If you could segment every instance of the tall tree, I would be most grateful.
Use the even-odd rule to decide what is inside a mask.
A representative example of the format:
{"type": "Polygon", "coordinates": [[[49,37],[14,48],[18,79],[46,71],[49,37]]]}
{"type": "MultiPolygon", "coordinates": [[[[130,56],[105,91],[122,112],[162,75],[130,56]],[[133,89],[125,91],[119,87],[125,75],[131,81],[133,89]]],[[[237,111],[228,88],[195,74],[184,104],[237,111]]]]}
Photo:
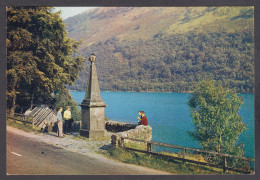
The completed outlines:
{"type": "Polygon", "coordinates": [[[50,102],[52,99],[52,93],[58,90],[64,89],[66,84],[70,85],[75,81],[82,66],[83,58],[76,55],[79,42],[73,40],[68,38],[64,23],[60,16],[60,12],[53,13],[53,8],[49,7],[7,7],[7,72],[8,86],[7,90],[8,106],[13,113],[17,105],[21,106],[28,107],[34,99],[40,99],[44,102],[50,102]]]}
{"type": "MultiPolygon", "coordinates": [[[[236,93],[231,90],[228,90],[219,85],[215,85],[215,81],[211,80],[209,81],[202,81],[196,85],[195,89],[190,98],[188,103],[191,109],[191,114],[192,118],[195,128],[193,132],[189,132],[190,135],[200,142],[202,149],[219,152],[220,153],[226,153],[235,155],[239,156],[243,156],[242,144],[236,144],[238,139],[239,134],[243,132],[246,128],[239,115],[239,110],[242,103],[242,99],[236,93]]],[[[234,165],[236,166],[240,164],[235,159],[231,159],[229,162],[230,165],[234,165]]],[[[223,160],[219,158],[215,157],[212,160],[219,162],[223,160]]]]}

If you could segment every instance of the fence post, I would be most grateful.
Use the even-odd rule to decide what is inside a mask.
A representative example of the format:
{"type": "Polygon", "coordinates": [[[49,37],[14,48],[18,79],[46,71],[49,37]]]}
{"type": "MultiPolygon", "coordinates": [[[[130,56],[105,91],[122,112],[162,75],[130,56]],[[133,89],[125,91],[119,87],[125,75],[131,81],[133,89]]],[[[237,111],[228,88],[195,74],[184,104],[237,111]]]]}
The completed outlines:
{"type": "Polygon", "coordinates": [[[120,147],[124,147],[124,138],[121,138],[120,147]]]}
{"type": "Polygon", "coordinates": [[[184,149],[186,148],[182,149],[183,162],[184,163],[185,163],[186,153],[186,149],[184,149]]]}
{"type": "Polygon", "coordinates": [[[152,144],[149,142],[147,142],[147,152],[151,152],[152,150],[152,144]]]}
{"type": "Polygon", "coordinates": [[[16,114],[14,113],[13,119],[16,124],[16,114]]]}
{"type": "Polygon", "coordinates": [[[117,147],[118,143],[117,145],[118,140],[117,142],[117,136],[116,135],[112,135],[111,138],[111,143],[112,147],[117,147]]]}
{"type": "Polygon", "coordinates": [[[223,173],[227,172],[226,171],[227,163],[227,157],[225,156],[223,156],[223,173]]]}

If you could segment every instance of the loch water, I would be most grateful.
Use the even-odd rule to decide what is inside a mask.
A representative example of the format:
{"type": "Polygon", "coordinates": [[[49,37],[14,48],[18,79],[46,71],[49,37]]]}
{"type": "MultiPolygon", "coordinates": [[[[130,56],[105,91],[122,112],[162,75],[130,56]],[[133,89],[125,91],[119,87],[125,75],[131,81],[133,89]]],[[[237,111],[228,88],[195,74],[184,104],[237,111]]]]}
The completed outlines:
{"type": "MultiPolygon", "coordinates": [[[[105,110],[105,115],[108,119],[122,122],[133,123],[137,123],[138,111],[141,110],[145,111],[149,124],[152,128],[152,140],[159,142],[176,145],[194,148],[200,148],[199,143],[190,137],[187,131],[192,131],[194,127],[193,126],[189,108],[187,103],[190,95],[189,93],[150,93],[128,92],[106,92],[102,91],[101,95],[107,106],[105,110]]],[[[239,137],[238,143],[242,142],[245,146],[244,147],[245,156],[248,157],[254,158],[254,94],[240,94],[243,98],[244,102],[239,112],[243,122],[246,124],[247,128],[239,137]]],[[[71,91],[71,95],[79,105],[85,97],[85,92],[71,91]]],[[[164,149],[157,147],[157,150],[168,151],[168,149],[164,149]]]]}

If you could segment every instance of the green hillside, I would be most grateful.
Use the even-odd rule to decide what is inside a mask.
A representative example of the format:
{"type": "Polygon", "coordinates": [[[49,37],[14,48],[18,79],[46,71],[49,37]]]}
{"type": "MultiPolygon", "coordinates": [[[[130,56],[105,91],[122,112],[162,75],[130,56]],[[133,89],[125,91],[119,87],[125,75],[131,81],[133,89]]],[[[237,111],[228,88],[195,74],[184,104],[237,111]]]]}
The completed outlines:
{"type": "MultiPolygon", "coordinates": [[[[83,43],[80,49],[80,53],[84,56],[88,57],[93,51],[97,57],[96,63],[100,84],[102,90],[125,91],[165,91],[186,92],[191,90],[192,83],[205,79],[211,78],[217,80],[225,86],[236,89],[239,92],[253,93],[254,89],[254,42],[253,7],[207,7],[171,8],[167,7],[153,8],[149,7],[135,8],[98,8],[65,20],[69,34],[72,38],[81,39],[83,43]]],[[[71,88],[77,90],[83,90],[86,85],[88,73],[88,67],[87,70],[82,71],[79,78],[71,88]]]]}

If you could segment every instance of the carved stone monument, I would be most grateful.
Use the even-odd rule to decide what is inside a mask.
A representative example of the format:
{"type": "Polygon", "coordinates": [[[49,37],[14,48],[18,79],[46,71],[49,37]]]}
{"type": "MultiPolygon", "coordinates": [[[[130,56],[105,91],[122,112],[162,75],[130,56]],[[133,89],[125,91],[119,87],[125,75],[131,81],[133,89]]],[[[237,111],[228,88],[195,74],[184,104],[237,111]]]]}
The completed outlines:
{"type": "Polygon", "coordinates": [[[98,80],[98,78],[95,65],[96,57],[93,53],[88,60],[91,62],[89,75],[88,80],[85,97],[80,106],[81,106],[81,122],[80,135],[89,138],[103,137],[104,136],[106,132],[105,127],[105,108],[106,106],[100,95],[100,90],[98,80]]]}

